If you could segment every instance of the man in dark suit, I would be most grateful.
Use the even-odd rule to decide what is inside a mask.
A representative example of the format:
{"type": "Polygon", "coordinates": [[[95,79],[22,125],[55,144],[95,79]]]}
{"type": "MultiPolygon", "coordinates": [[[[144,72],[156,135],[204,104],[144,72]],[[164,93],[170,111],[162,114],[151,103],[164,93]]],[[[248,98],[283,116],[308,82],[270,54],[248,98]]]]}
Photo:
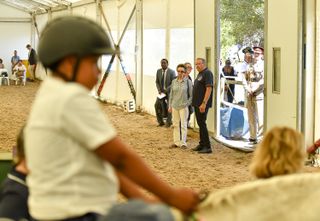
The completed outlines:
{"type": "Polygon", "coordinates": [[[167,117],[166,123],[166,127],[170,127],[172,124],[172,118],[171,113],[168,112],[168,106],[167,106],[170,94],[171,85],[172,81],[176,76],[175,71],[169,68],[168,67],[168,60],[166,59],[162,59],[161,62],[161,68],[157,70],[156,79],[156,85],[158,92],[158,94],[157,99],[155,104],[155,108],[158,124],[158,126],[161,126],[165,125],[163,119],[165,117],[167,117]]]}
{"type": "Polygon", "coordinates": [[[35,80],[35,74],[37,62],[37,58],[36,51],[32,48],[30,44],[27,44],[26,48],[29,50],[28,57],[29,67],[28,67],[30,75],[30,80],[33,81],[35,80]]]}

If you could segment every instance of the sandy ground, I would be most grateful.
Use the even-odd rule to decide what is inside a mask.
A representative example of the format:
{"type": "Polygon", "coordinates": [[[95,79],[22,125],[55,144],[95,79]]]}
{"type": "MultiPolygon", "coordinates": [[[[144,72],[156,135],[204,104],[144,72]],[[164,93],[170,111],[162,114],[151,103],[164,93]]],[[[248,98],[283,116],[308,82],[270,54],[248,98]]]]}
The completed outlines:
{"type": "MultiPolygon", "coordinates": [[[[147,162],[163,179],[176,186],[183,186],[190,187],[196,190],[208,190],[212,191],[248,181],[253,179],[248,170],[248,166],[252,157],[252,153],[246,153],[231,149],[224,146],[213,141],[213,154],[205,155],[198,154],[190,150],[190,147],[196,146],[198,142],[198,133],[191,130],[188,131],[188,141],[189,149],[185,150],[177,148],[172,149],[168,147],[172,144],[172,128],[156,127],[156,117],[143,113],[126,113],[119,107],[109,104],[101,103],[101,107],[111,120],[117,129],[120,136],[126,143],[143,157],[147,162]]],[[[0,86],[0,111],[1,115],[0,134],[0,151],[11,151],[20,128],[24,124],[26,120],[36,93],[40,83],[29,83],[28,81],[26,86],[0,86]]],[[[305,167],[306,171],[319,171],[318,168],[305,167]]]]}

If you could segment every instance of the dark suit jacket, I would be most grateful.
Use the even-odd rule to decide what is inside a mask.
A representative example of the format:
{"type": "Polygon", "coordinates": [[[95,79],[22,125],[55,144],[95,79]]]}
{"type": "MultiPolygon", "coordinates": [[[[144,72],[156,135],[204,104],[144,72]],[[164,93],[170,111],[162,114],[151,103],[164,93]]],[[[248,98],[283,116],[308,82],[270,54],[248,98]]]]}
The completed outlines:
{"type": "Polygon", "coordinates": [[[30,65],[38,64],[37,63],[37,58],[36,51],[32,48],[29,54],[28,61],[30,65]]]}
{"type": "Polygon", "coordinates": [[[166,89],[167,90],[163,91],[161,89],[162,84],[161,86],[162,73],[162,69],[158,69],[157,71],[156,78],[156,86],[159,93],[161,92],[168,93],[170,92],[172,80],[176,78],[176,76],[175,71],[169,68],[167,68],[166,79],[165,77],[164,82],[166,89]]]}

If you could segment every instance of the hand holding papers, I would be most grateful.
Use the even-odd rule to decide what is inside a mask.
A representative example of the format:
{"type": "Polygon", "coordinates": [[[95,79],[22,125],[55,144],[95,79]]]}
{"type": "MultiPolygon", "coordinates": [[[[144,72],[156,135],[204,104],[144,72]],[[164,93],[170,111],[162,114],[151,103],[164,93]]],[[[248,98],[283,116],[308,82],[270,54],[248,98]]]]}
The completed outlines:
{"type": "Polygon", "coordinates": [[[162,93],[158,94],[157,98],[160,99],[162,99],[166,97],[166,94],[165,93],[162,93]]]}

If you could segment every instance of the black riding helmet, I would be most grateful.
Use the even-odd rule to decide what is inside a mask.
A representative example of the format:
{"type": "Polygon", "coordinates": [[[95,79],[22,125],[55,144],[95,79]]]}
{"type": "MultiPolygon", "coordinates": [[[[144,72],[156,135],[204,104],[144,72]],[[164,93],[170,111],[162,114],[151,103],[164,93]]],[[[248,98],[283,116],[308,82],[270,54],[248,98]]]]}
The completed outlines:
{"type": "Polygon", "coordinates": [[[57,73],[67,81],[75,81],[79,64],[82,58],[86,56],[93,55],[112,54],[114,50],[109,37],[102,27],[93,21],[84,17],[76,16],[68,16],[55,19],[48,23],[41,35],[38,47],[38,53],[39,59],[46,68],[53,69],[54,65],[61,61],[65,56],[73,55],[78,58],[74,69],[74,71],[72,79],[65,79],[65,75],[62,73],[57,73]]]}

